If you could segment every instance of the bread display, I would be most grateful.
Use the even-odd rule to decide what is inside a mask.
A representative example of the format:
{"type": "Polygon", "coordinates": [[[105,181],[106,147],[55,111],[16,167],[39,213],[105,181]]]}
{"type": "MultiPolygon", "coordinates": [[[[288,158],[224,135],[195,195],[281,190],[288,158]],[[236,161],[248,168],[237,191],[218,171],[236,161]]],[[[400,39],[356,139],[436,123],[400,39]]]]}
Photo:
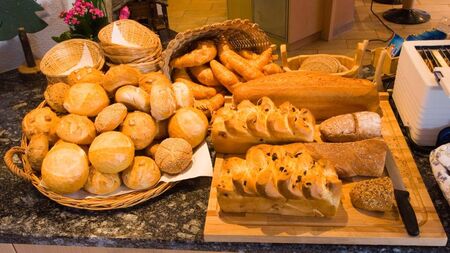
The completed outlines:
{"type": "Polygon", "coordinates": [[[187,169],[191,162],[193,153],[191,145],[183,139],[179,138],[168,138],[161,142],[158,146],[154,155],[155,161],[157,165],[161,171],[170,174],[177,174],[187,169]]]}
{"type": "Polygon", "coordinates": [[[350,198],[352,203],[354,207],[359,208],[370,211],[378,211],[383,212],[392,210],[393,204],[395,200],[394,197],[394,191],[392,183],[389,177],[380,178],[365,180],[355,183],[350,193],[350,198]]]}
{"type": "Polygon", "coordinates": [[[209,119],[213,114],[213,113],[220,109],[224,104],[225,103],[225,99],[223,95],[221,94],[216,94],[216,95],[209,99],[195,100],[194,102],[194,106],[195,108],[201,110],[209,119]]]}
{"type": "Polygon", "coordinates": [[[188,86],[189,90],[190,88],[195,99],[202,99],[209,98],[215,95],[217,92],[214,88],[201,85],[194,82],[191,79],[187,73],[185,69],[175,69],[173,77],[174,81],[183,83],[188,86]]]}
{"type": "Polygon", "coordinates": [[[122,133],[114,131],[108,131],[110,132],[105,132],[97,136],[92,143],[89,148],[88,156],[90,161],[94,168],[104,173],[117,173],[126,169],[133,161],[135,148],[132,140],[126,135],[122,133]]]}
{"type": "Polygon", "coordinates": [[[133,162],[126,170],[122,172],[122,179],[124,183],[128,188],[136,190],[141,190],[153,187],[159,182],[161,175],[160,171],[156,164],[154,160],[148,157],[144,156],[136,156],[133,162]]]}
{"type": "Polygon", "coordinates": [[[154,121],[152,117],[148,114],[143,112],[136,111],[134,112],[128,113],[121,127],[121,132],[126,135],[130,137],[134,144],[135,149],[138,150],[144,149],[147,146],[152,142],[156,134],[156,126],[154,121]]]}
{"type": "Polygon", "coordinates": [[[238,77],[234,74],[234,72],[230,70],[223,65],[219,62],[215,60],[214,60],[210,62],[211,69],[214,75],[221,84],[231,92],[232,92],[232,87],[236,84],[240,82],[238,77]]]}
{"type": "Polygon", "coordinates": [[[89,175],[83,189],[90,193],[99,195],[103,195],[112,193],[120,187],[121,183],[120,177],[118,173],[103,173],[97,170],[91,166],[89,170],[89,175]]]}
{"type": "Polygon", "coordinates": [[[192,107],[194,104],[194,96],[191,90],[185,83],[180,82],[176,82],[172,84],[172,88],[176,102],[176,106],[178,110],[178,108],[187,107],[192,107]]]}
{"type": "Polygon", "coordinates": [[[104,80],[102,84],[104,89],[109,93],[115,92],[118,88],[122,86],[129,85],[138,86],[140,77],[141,77],[141,73],[136,69],[124,64],[120,64],[122,65],[113,66],[106,72],[104,80]]]}
{"type": "Polygon", "coordinates": [[[154,83],[151,88],[150,99],[151,114],[154,119],[160,121],[168,118],[175,113],[177,107],[177,103],[174,92],[171,86],[158,83],[154,83]]]}
{"type": "Polygon", "coordinates": [[[27,148],[26,153],[29,162],[31,166],[34,170],[39,171],[41,170],[42,163],[49,150],[49,144],[48,137],[44,134],[37,134],[32,136],[27,148]]]}
{"type": "Polygon", "coordinates": [[[171,60],[170,65],[175,68],[182,68],[199,66],[209,62],[216,57],[217,51],[214,41],[210,40],[206,40],[204,41],[199,41],[196,48],[190,52],[175,59],[171,60]]]}
{"type": "Polygon", "coordinates": [[[170,80],[163,74],[160,72],[151,72],[141,76],[139,80],[139,87],[143,89],[149,94],[151,93],[151,89],[152,85],[156,83],[166,85],[164,86],[169,86],[172,84],[170,80]]]}
{"type": "Polygon", "coordinates": [[[72,143],[62,142],[52,148],[45,157],[43,161],[41,170],[42,180],[46,187],[57,193],[67,194],[76,192],[83,187],[88,177],[89,169],[88,159],[84,151],[77,145],[72,143]]]}
{"type": "Polygon", "coordinates": [[[48,85],[44,93],[44,97],[47,104],[56,112],[64,113],[66,110],[63,105],[65,96],[68,91],[71,87],[67,84],[63,83],[59,82],[61,83],[57,83],[49,85],[48,85]]]}
{"type": "Polygon", "coordinates": [[[279,73],[283,73],[284,72],[283,70],[278,64],[274,63],[270,63],[266,65],[265,65],[262,70],[265,75],[270,75],[279,73]]]}
{"type": "Polygon", "coordinates": [[[93,117],[97,115],[102,109],[109,105],[109,100],[108,96],[103,88],[99,84],[95,83],[78,83],[72,86],[71,86],[65,97],[64,102],[64,107],[69,113],[76,114],[84,116],[93,117]]]}
{"type": "Polygon", "coordinates": [[[312,142],[314,139],[314,129],[315,121],[313,115],[306,109],[298,109],[287,101],[278,107],[267,97],[262,97],[256,105],[247,100],[241,102],[235,108],[225,107],[219,110],[214,117],[211,130],[211,136],[212,142],[216,151],[222,153],[244,153],[253,145],[265,143],[278,144],[294,142],[312,142]]]}
{"type": "Polygon", "coordinates": [[[304,60],[300,66],[300,70],[309,71],[328,73],[336,73],[341,72],[341,68],[344,67],[336,58],[331,56],[325,55],[319,55],[315,56],[311,56],[304,60]]]}
{"type": "Polygon", "coordinates": [[[288,101],[298,108],[308,108],[317,120],[324,120],[337,115],[362,111],[369,111],[376,112],[379,107],[379,100],[377,88],[369,80],[347,78],[317,73],[305,72],[285,72],[287,73],[274,74],[233,86],[233,98],[236,103],[246,100],[254,102],[258,101],[261,97],[268,96],[277,106],[288,101]]]}
{"type": "Polygon", "coordinates": [[[217,182],[217,197],[221,210],[225,212],[241,212],[270,213],[288,215],[330,217],[335,215],[340,202],[342,183],[338,178],[333,164],[324,159],[316,159],[302,146],[289,145],[283,146],[273,146],[264,144],[255,146],[247,151],[245,159],[234,157],[226,158],[217,182]]]}
{"type": "Polygon", "coordinates": [[[69,85],[73,85],[77,83],[95,83],[102,84],[105,79],[105,75],[99,70],[95,68],[91,67],[84,67],[71,72],[67,78],[68,82],[69,85]]]}
{"type": "Polygon", "coordinates": [[[115,103],[106,107],[96,116],[94,124],[97,131],[98,132],[100,133],[108,131],[112,131],[118,127],[123,121],[125,118],[127,114],[127,108],[124,104],[120,103],[115,103]]]}
{"type": "Polygon", "coordinates": [[[57,141],[56,128],[59,123],[60,119],[51,109],[47,107],[39,108],[33,110],[26,114],[22,121],[22,131],[26,136],[29,141],[33,135],[38,134],[44,134],[48,137],[50,142],[53,143],[57,141]]]}
{"type": "Polygon", "coordinates": [[[197,66],[189,68],[190,73],[202,84],[208,86],[219,86],[220,82],[216,79],[210,67],[205,64],[203,65],[197,66]]]}
{"type": "Polygon", "coordinates": [[[170,118],[168,128],[169,136],[172,138],[181,138],[187,141],[194,148],[200,144],[205,138],[207,133],[208,125],[208,121],[205,115],[199,110],[194,108],[189,107],[185,107],[180,109],[170,118]]]}
{"type": "Polygon", "coordinates": [[[83,145],[89,144],[93,141],[96,136],[96,129],[93,122],[87,117],[73,114],[69,114],[62,117],[60,122],[58,125],[56,132],[59,138],[67,142],[83,145]]]}
{"type": "Polygon", "coordinates": [[[150,95],[145,91],[139,87],[137,87],[130,85],[126,85],[119,88],[115,94],[115,98],[116,102],[124,104],[129,110],[137,110],[145,112],[150,112],[150,95]]]}
{"type": "Polygon", "coordinates": [[[144,151],[145,155],[152,158],[152,159],[156,159],[155,158],[156,151],[157,151],[160,144],[160,142],[159,141],[155,141],[152,143],[144,149],[144,151]]]}
{"type": "Polygon", "coordinates": [[[323,139],[330,142],[341,142],[356,141],[379,137],[381,137],[381,119],[379,113],[371,112],[357,112],[355,113],[347,114],[335,116],[324,121],[320,125],[320,132],[323,139]]]}

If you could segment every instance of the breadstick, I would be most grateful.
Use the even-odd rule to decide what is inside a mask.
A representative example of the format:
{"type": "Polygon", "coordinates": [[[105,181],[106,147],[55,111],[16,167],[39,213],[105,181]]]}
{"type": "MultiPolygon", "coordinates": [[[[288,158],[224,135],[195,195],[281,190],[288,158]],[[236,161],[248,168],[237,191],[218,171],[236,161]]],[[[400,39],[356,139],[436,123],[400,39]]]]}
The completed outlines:
{"type": "Polygon", "coordinates": [[[190,72],[200,83],[205,85],[208,86],[219,86],[220,82],[216,79],[210,67],[205,64],[203,65],[189,68],[190,72]]]}
{"type": "Polygon", "coordinates": [[[211,87],[207,87],[196,83],[190,80],[182,78],[179,78],[175,79],[175,82],[180,82],[186,84],[191,90],[193,94],[195,99],[202,99],[209,98],[213,96],[217,93],[215,89],[211,87]]]}
{"type": "Polygon", "coordinates": [[[240,81],[239,80],[238,78],[233,72],[217,61],[213,59],[210,63],[211,69],[214,75],[221,84],[231,92],[232,90],[232,86],[240,81]]]}
{"type": "Polygon", "coordinates": [[[201,41],[197,43],[197,48],[190,52],[184,55],[174,59],[170,61],[170,66],[177,68],[181,68],[199,66],[208,62],[215,58],[217,54],[217,50],[213,41],[211,40],[204,40],[206,41],[201,41]]]}
{"type": "Polygon", "coordinates": [[[282,73],[284,72],[282,68],[277,64],[272,62],[268,64],[263,67],[263,72],[265,75],[269,75],[278,73],[282,73]]]}
{"type": "Polygon", "coordinates": [[[214,112],[223,106],[225,101],[224,96],[221,94],[216,94],[216,95],[209,99],[195,100],[194,103],[194,107],[202,111],[208,118],[212,116],[213,112],[214,112]]]}

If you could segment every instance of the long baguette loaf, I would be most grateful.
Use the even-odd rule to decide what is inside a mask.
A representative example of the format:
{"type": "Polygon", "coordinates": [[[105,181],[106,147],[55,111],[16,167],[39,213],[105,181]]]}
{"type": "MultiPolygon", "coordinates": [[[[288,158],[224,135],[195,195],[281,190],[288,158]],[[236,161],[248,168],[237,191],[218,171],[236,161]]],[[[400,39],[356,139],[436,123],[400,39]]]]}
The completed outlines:
{"type": "Polygon", "coordinates": [[[306,108],[310,110],[317,120],[323,120],[337,115],[362,111],[377,111],[379,106],[379,99],[376,87],[369,80],[347,78],[317,73],[307,72],[286,72],[267,76],[246,82],[237,84],[233,86],[233,98],[236,103],[246,100],[255,102],[262,97],[267,96],[277,105],[288,101],[298,108],[306,108]]]}
{"type": "Polygon", "coordinates": [[[312,142],[314,139],[314,129],[315,121],[313,116],[307,109],[299,109],[286,102],[277,107],[274,104],[270,99],[263,96],[256,105],[248,101],[243,101],[235,108],[226,107],[222,108],[214,115],[211,132],[211,137],[215,150],[220,153],[245,153],[251,146],[264,143],[279,144],[297,142],[312,142]]]}
{"type": "Polygon", "coordinates": [[[247,153],[245,159],[234,157],[229,158],[225,161],[217,184],[218,202],[222,211],[227,212],[243,212],[272,213],[288,215],[329,217],[334,216],[339,205],[342,185],[332,164],[326,160],[313,158],[304,146],[275,146],[262,144],[251,148],[247,153]]]}

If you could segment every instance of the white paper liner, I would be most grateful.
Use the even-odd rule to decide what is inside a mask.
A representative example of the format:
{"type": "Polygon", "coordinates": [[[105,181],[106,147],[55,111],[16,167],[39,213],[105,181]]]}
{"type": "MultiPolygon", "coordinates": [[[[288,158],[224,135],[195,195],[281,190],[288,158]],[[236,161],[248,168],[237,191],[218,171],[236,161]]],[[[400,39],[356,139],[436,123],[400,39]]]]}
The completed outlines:
{"type": "Polygon", "coordinates": [[[130,42],[126,40],[125,39],[122,34],[120,30],[117,26],[116,23],[113,23],[113,26],[111,36],[111,43],[120,45],[128,47],[136,48],[140,47],[140,46],[130,42]]]}
{"type": "MultiPolygon", "coordinates": [[[[188,169],[183,172],[179,174],[175,175],[162,174],[160,182],[176,182],[189,179],[200,177],[212,177],[213,173],[213,169],[209,151],[207,144],[204,142],[194,151],[192,161],[188,169]]],[[[62,195],[69,198],[83,200],[81,199],[96,198],[108,198],[108,197],[120,195],[132,192],[143,191],[141,190],[134,190],[127,188],[123,183],[119,188],[119,189],[112,193],[107,195],[97,195],[89,193],[83,190],[81,190],[72,194],[68,194],[62,195]]],[[[45,188],[47,188],[42,180],[41,181],[40,185],[45,188]]]]}
{"type": "Polygon", "coordinates": [[[86,67],[90,67],[94,66],[93,60],[90,52],[89,49],[85,43],[84,42],[83,47],[82,56],[77,64],[63,73],[63,75],[68,75],[72,72],[81,68],[86,67]]]}

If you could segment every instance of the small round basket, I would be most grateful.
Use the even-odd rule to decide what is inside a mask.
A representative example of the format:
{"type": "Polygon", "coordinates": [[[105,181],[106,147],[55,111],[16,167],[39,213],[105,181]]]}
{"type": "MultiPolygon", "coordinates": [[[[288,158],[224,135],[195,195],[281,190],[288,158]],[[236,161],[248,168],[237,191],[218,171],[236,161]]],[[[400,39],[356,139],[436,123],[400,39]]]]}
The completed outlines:
{"type": "Polygon", "coordinates": [[[232,20],[228,20],[221,23],[217,23],[190,30],[184,32],[178,33],[174,39],[170,41],[166,49],[162,54],[161,68],[164,74],[170,78],[170,75],[172,70],[169,64],[171,59],[178,57],[190,51],[195,43],[194,42],[203,39],[215,39],[220,36],[224,36],[233,48],[237,50],[247,49],[255,52],[260,53],[271,46],[269,38],[264,31],[260,29],[258,25],[247,20],[237,19],[232,20]]]}
{"type": "MultiPolygon", "coordinates": [[[[35,188],[44,195],[54,201],[62,205],[74,208],[99,211],[104,210],[118,209],[130,207],[138,204],[150,199],[158,196],[174,186],[177,183],[171,183],[161,182],[151,189],[136,191],[119,195],[107,197],[96,197],[81,199],[76,199],[55,193],[41,186],[41,180],[39,176],[31,167],[27,159],[26,152],[28,143],[25,135],[22,133],[21,146],[19,147],[13,147],[7,151],[4,157],[5,164],[12,173],[28,181],[30,181],[35,188]],[[23,168],[21,168],[14,163],[14,155],[18,155],[21,160],[23,168]]],[[[41,108],[45,106],[45,102],[42,102],[37,108],[41,108]]]]}
{"type": "Polygon", "coordinates": [[[45,54],[40,63],[40,68],[42,72],[46,76],[49,83],[63,82],[67,82],[67,78],[68,74],[66,72],[79,63],[82,57],[85,46],[87,47],[92,58],[94,68],[101,70],[105,62],[103,53],[99,45],[91,40],[79,39],[72,39],[57,44],[45,54]]]}

